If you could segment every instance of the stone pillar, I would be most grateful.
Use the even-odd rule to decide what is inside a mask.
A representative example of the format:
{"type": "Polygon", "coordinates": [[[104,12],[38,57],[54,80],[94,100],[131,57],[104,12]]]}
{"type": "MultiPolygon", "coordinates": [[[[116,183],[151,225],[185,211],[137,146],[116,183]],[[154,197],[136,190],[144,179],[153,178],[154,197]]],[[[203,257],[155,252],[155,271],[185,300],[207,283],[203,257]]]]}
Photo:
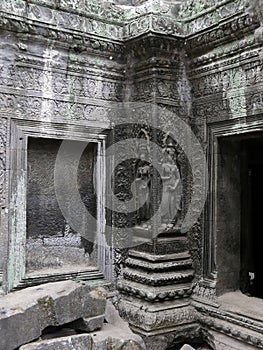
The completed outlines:
{"type": "MultiPolygon", "coordinates": [[[[176,162],[174,159],[174,170],[177,166],[181,177],[182,193],[181,203],[177,203],[180,212],[178,217],[170,222],[163,223],[162,215],[150,225],[139,223],[134,229],[135,233],[144,243],[129,250],[122,273],[123,277],[117,285],[120,293],[119,308],[121,315],[128,320],[132,329],[143,336],[148,349],[165,349],[173,343],[198,336],[199,328],[195,322],[195,313],[190,304],[190,298],[194,273],[191,257],[189,251],[187,234],[182,232],[180,225],[180,220],[184,216],[187,205],[189,190],[189,170],[185,156],[179,146],[180,142],[188,143],[188,140],[172,140],[174,147],[169,143],[168,136],[161,133],[163,129],[173,125],[177,121],[170,116],[174,115],[185,121],[190,120],[191,105],[185,71],[183,46],[180,38],[170,38],[152,34],[126,43],[128,58],[126,100],[138,102],[146,102],[157,106],[150,115],[151,123],[155,128],[149,127],[149,139],[163,148],[163,154],[173,147],[178,156],[176,162]]],[[[158,200],[163,185],[158,184],[158,179],[153,176],[151,179],[152,183],[152,207],[159,205],[158,200]]],[[[151,157],[163,165],[163,155],[155,155],[151,157]]],[[[145,127],[147,130],[147,119],[145,119],[145,127]]]]}

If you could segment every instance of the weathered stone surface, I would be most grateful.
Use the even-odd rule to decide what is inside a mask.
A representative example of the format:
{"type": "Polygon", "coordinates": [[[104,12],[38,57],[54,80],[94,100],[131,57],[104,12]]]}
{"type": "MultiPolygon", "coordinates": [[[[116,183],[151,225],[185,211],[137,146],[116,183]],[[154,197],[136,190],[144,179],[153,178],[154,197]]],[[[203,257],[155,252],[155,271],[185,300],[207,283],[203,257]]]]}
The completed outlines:
{"type": "Polygon", "coordinates": [[[134,339],[130,339],[130,333],[128,339],[124,338],[129,334],[123,332],[122,328],[120,328],[110,325],[105,325],[101,331],[97,333],[76,335],[72,336],[40,341],[35,342],[20,347],[19,350],[144,350],[145,348],[142,342],[134,339]]]}
{"type": "Polygon", "coordinates": [[[36,342],[22,346],[18,349],[21,350],[91,350],[91,336],[86,334],[85,335],[81,334],[77,335],[68,337],[64,337],[36,342]]]}
{"type": "Polygon", "coordinates": [[[96,333],[93,333],[92,338],[93,350],[123,349],[128,350],[145,350],[145,345],[141,337],[133,333],[126,322],[121,318],[118,312],[110,301],[107,301],[105,315],[105,319],[108,323],[103,325],[102,330],[96,333]]]}
{"type": "Polygon", "coordinates": [[[79,320],[77,320],[71,323],[69,326],[73,328],[73,329],[80,330],[88,332],[91,332],[101,328],[103,324],[105,316],[104,314],[102,315],[100,315],[88,318],[83,318],[79,320]]]}
{"type": "Polygon", "coordinates": [[[61,282],[49,283],[44,285],[33,287],[7,295],[0,300],[0,350],[10,350],[27,343],[39,337],[44,329],[49,326],[56,326],[68,323],[83,317],[91,317],[103,314],[105,309],[106,301],[106,295],[103,289],[97,288],[93,290],[85,283],[79,283],[72,281],[65,281],[61,282]]]}
{"type": "Polygon", "coordinates": [[[92,334],[92,350],[106,350],[110,349],[115,350],[115,349],[126,350],[146,350],[145,346],[142,339],[131,331],[122,320],[122,323],[117,325],[105,324],[102,329],[98,332],[92,334]]]}
{"type": "Polygon", "coordinates": [[[186,344],[180,349],[183,350],[193,350],[195,349],[191,346],[187,344],[186,344]]]}
{"type": "MultiPolygon", "coordinates": [[[[145,350],[145,345],[141,337],[133,333],[126,322],[119,316],[118,312],[112,304],[111,302],[107,301],[105,319],[108,323],[104,324],[102,328],[99,331],[86,334],[58,338],[39,341],[20,347],[20,350],[74,350],[145,350]]],[[[86,321],[92,322],[92,318],[86,321]]],[[[75,321],[76,324],[81,321],[75,321]]]]}
{"type": "MultiPolygon", "coordinates": [[[[178,164],[170,162],[168,167],[178,165],[183,184],[182,213],[186,214],[194,189],[202,189],[205,183],[209,183],[209,194],[204,216],[183,238],[172,244],[170,238],[179,232],[165,232],[166,243],[156,236],[152,248],[140,248],[148,257],[130,256],[123,274],[128,282],[121,287],[129,305],[128,320],[149,332],[153,325],[163,337],[157,350],[171,347],[178,332],[178,327],[182,325],[181,345],[200,335],[198,327],[204,327],[206,336],[216,339],[216,349],[263,347],[261,336],[263,327],[260,312],[253,312],[258,303],[251,299],[252,307],[245,305],[231,305],[231,300],[224,296],[224,307],[217,307],[217,294],[239,289],[240,227],[236,213],[240,211],[238,203],[241,191],[231,198],[230,179],[235,191],[240,177],[239,164],[230,161],[223,174],[218,158],[224,137],[229,138],[248,134],[249,139],[262,132],[263,96],[262,92],[263,72],[259,58],[262,54],[263,29],[262,0],[249,0],[254,18],[245,13],[244,0],[150,0],[143,6],[114,6],[107,1],[91,0],[52,1],[48,0],[1,0],[0,81],[0,106],[1,110],[0,131],[0,224],[0,274],[3,269],[3,289],[8,292],[21,283],[26,263],[34,271],[39,268],[57,265],[53,257],[60,258],[63,266],[65,261],[86,262],[83,250],[68,249],[68,237],[62,236],[64,220],[55,208],[50,186],[44,186],[45,175],[52,176],[51,158],[45,151],[46,162],[39,162],[39,156],[30,160],[30,137],[52,139],[75,138],[79,140],[90,139],[79,129],[88,128],[87,122],[107,122],[107,129],[119,123],[108,123],[109,105],[124,101],[153,102],[161,106],[165,120],[159,123],[158,113],[154,113],[155,127],[170,129],[178,123],[166,113],[169,109],[193,128],[207,157],[211,181],[206,181],[197,170],[196,164],[202,159],[194,147],[190,158],[194,161],[191,172],[178,146],[178,164]],[[38,231],[45,235],[48,226],[48,234],[59,233],[58,239],[38,237],[45,247],[40,253],[38,243],[30,245],[26,237],[35,237],[38,231]],[[26,169],[36,171],[35,163],[47,165],[44,170],[39,166],[38,182],[28,187],[26,169]],[[48,195],[43,206],[37,207],[38,188],[39,184],[43,194],[48,195]],[[188,251],[186,259],[171,259],[167,256],[184,251],[188,251]],[[36,222],[46,212],[54,219],[51,226],[42,218],[36,222]],[[191,296],[192,285],[189,278],[194,275],[198,285],[191,296]],[[227,310],[230,324],[219,323],[216,318],[224,319],[227,310]],[[196,333],[190,338],[188,325],[196,326],[196,333]],[[154,255],[163,255],[163,261],[151,260],[154,255]],[[31,218],[30,229],[25,232],[26,220],[31,218]],[[217,183],[221,178],[224,183],[222,192],[217,183]],[[193,261],[193,271],[184,272],[193,261]],[[193,298],[193,309],[187,308],[193,298]],[[214,328],[221,337],[213,336],[214,328]],[[193,187],[195,175],[199,179],[193,187]],[[249,329],[257,330],[253,336],[249,329]],[[228,196],[228,206],[223,204],[228,196]]],[[[32,339],[48,324],[58,324],[72,318],[65,317],[65,313],[79,317],[79,308],[68,310],[75,302],[70,302],[68,296],[64,296],[60,306],[53,306],[53,297],[44,295],[36,312],[34,303],[24,310],[20,305],[9,305],[9,310],[1,328],[0,343],[7,350],[2,334],[6,332],[9,342],[25,337],[32,339]],[[21,312],[10,312],[21,307],[21,312]],[[35,326],[29,329],[29,321],[35,326]]],[[[122,201],[130,197],[129,170],[121,164],[120,171],[116,171],[116,193],[122,201]]],[[[112,261],[105,254],[105,250],[98,255],[103,273],[109,265],[108,275],[112,276],[112,261]]],[[[127,216],[118,214],[111,220],[123,228],[127,223],[127,216]]],[[[151,113],[146,111],[138,128],[148,129],[147,122],[151,113]]],[[[118,0],[119,4],[139,4],[140,0],[118,0]]],[[[115,266],[123,266],[123,258],[116,252],[115,266]]],[[[100,129],[92,133],[91,140],[101,138],[100,129]]],[[[120,133],[121,138],[135,137],[130,134],[123,129],[120,133]]],[[[181,144],[186,135],[181,131],[176,143],[181,144]]],[[[148,140],[157,140],[159,135],[149,132],[148,140]]],[[[97,346],[104,347],[109,341],[105,340],[97,346]]],[[[115,127],[113,139],[119,133],[115,127]]],[[[195,208],[200,205],[197,197],[195,208]]],[[[166,199],[172,196],[166,191],[166,199]]],[[[32,283],[40,282],[32,277],[32,283]]]]}

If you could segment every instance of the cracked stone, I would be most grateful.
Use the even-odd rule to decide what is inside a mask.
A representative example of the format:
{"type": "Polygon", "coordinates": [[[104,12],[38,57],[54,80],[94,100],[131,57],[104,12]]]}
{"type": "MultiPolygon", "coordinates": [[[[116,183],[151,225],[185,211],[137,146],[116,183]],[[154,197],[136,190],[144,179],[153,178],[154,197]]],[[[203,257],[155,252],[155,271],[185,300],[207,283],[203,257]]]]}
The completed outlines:
{"type": "Polygon", "coordinates": [[[49,283],[39,286],[32,287],[6,295],[0,299],[0,333],[5,335],[0,337],[0,349],[11,350],[38,338],[46,327],[53,326],[60,326],[78,319],[94,317],[105,313],[106,299],[106,294],[102,288],[91,289],[91,287],[84,283],[80,283],[72,281],[63,281],[61,282],[49,283]]]}

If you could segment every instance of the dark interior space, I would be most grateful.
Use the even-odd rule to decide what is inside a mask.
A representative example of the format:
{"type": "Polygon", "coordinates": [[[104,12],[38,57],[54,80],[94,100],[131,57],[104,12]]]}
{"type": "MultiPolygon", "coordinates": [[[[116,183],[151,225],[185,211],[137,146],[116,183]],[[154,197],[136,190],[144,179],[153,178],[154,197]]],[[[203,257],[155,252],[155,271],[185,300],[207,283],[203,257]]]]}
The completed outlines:
{"type": "Polygon", "coordinates": [[[263,138],[259,137],[247,140],[242,142],[242,219],[241,252],[241,291],[249,295],[261,298],[263,298],[263,280],[262,257],[262,246],[263,242],[262,227],[262,217],[263,179],[263,138]]]}
{"type": "Polygon", "coordinates": [[[217,219],[217,245],[218,295],[222,294],[240,289],[243,294],[260,298],[263,298],[263,284],[262,251],[263,240],[262,229],[262,209],[263,187],[263,138],[262,133],[250,133],[250,134],[226,137],[219,140],[218,186],[217,190],[218,196],[217,208],[218,212],[217,219]]]}

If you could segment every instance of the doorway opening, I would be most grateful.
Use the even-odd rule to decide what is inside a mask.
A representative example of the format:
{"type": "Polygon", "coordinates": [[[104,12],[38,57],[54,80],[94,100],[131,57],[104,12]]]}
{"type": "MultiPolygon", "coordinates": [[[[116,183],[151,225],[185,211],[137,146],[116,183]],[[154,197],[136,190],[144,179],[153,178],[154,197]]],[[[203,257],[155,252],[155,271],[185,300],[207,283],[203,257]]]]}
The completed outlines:
{"type": "Polygon", "coordinates": [[[262,202],[263,198],[263,137],[262,133],[251,133],[251,134],[223,137],[219,139],[218,167],[217,178],[217,213],[216,217],[217,235],[217,266],[218,276],[217,291],[219,295],[228,292],[239,290],[246,295],[263,298],[263,279],[262,258],[263,236],[262,228],[263,208],[262,202]]]}
{"type": "Polygon", "coordinates": [[[258,137],[242,141],[241,178],[242,183],[241,202],[241,260],[240,289],[244,293],[256,297],[263,298],[263,279],[262,258],[263,236],[262,222],[263,214],[263,207],[262,203],[263,197],[263,137],[258,137]]]}

